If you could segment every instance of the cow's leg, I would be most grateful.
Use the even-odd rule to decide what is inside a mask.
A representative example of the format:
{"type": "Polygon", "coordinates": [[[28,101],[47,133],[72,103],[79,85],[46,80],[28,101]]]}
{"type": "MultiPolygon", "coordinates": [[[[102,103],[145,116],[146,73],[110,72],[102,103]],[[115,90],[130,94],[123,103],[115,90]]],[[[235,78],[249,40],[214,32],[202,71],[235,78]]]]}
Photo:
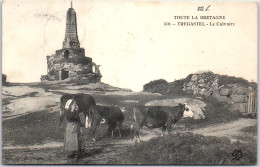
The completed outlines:
{"type": "Polygon", "coordinates": [[[133,141],[135,137],[135,143],[137,143],[137,140],[138,138],[141,143],[142,141],[142,140],[139,133],[140,127],[139,125],[138,127],[133,129],[132,137],[132,141],[133,141]]]}
{"type": "Polygon", "coordinates": [[[111,125],[109,125],[107,131],[107,136],[110,137],[112,136],[112,130],[113,132],[111,125]]]}
{"type": "Polygon", "coordinates": [[[143,142],[143,140],[142,140],[140,135],[139,132],[139,130],[137,134],[140,142],[143,142]]]}
{"type": "Polygon", "coordinates": [[[140,122],[140,124],[137,124],[137,128],[134,130],[134,134],[133,135],[138,137],[140,141],[141,142],[142,142],[139,132],[140,129],[146,124],[146,120],[148,119],[145,118],[141,120],[143,121],[140,122]]]}
{"type": "Polygon", "coordinates": [[[60,127],[62,127],[62,123],[64,119],[65,114],[63,112],[60,116],[60,125],[59,123],[60,127]]]}
{"type": "Polygon", "coordinates": [[[111,132],[111,137],[113,137],[113,133],[117,126],[115,122],[110,123],[112,122],[108,122],[109,126],[108,130],[109,132],[109,137],[111,132]]]}
{"type": "Polygon", "coordinates": [[[64,106],[60,106],[60,127],[62,127],[62,123],[65,117],[64,109],[61,108],[64,106]]]}
{"type": "Polygon", "coordinates": [[[171,124],[171,120],[168,120],[167,123],[167,127],[168,135],[170,133],[172,122],[171,124]]]}
{"type": "Polygon", "coordinates": [[[139,129],[138,127],[138,129],[134,129],[132,135],[132,140],[133,142],[134,138],[136,138],[136,142],[137,142],[137,138],[139,135],[139,131],[138,133],[139,129]]]}
{"type": "Polygon", "coordinates": [[[133,123],[130,127],[130,131],[132,138],[132,142],[134,139],[134,134],[135,130],[136,126],[135,128],[135,123],[133,123]]]}
{"type": "Polygon", "coordinates": [[[89,123],[89,119],[87,115],[85,118],[86,118],[85,121],[85,128],[89,128],[90,127],[89,123]]]}
{"type": "Polygon", "coordinates": [[[162,132],[161,137],[163,137],[166,131],[167,126],[165,125],[163,126],[162,127],[162,132]]]}
{"type": "Polygon", "coordinates": [[[119,125],[119,136],[121,139],[122,135],[121,137],[122,124],[122,121],[120,121],[118,127],[119,125]]]}
{"type": "Polygon", "coordinates": [[[133,138],[135,138],[135,143],[137,143],[137,139],[138,137],[136,132],[136,136],[135,134],[133,138]]]}
{"type": "Polygon", "coordinates": [[[132,140],[133,142],[135,138],[135,143],[137,143],[137,139],[139,134],[137,130],[136,132],[135,129],[132,134],[132,140]]]}
{"type": "Polygon", "coordinates": [[[98,121],[94,121],[91,128],[91,136],[93,141],[95,142],[96,141],[95,137],[96,139],[95,135],[96,129],[98,125],[98,121]]]}
{"type": "Polygon", "coordinates": [[[168,122],[167,120],[167,125],[168,135],[170,133],[171,127],[175,125],[177,121],[175,120],[169,120],[168,122]]]}
{"type": "Polygon", "coordinates": [[[137,142],[137,136],[139,139],[141,143],[142,141],[142,140],[140,136],[139,131],[144,124],[143,122],[142,124],[141,124],[135,128],[134,129],[132,140],[135,138],[133,137],[136,137],[136,141],[134,142],[137,142]]]}

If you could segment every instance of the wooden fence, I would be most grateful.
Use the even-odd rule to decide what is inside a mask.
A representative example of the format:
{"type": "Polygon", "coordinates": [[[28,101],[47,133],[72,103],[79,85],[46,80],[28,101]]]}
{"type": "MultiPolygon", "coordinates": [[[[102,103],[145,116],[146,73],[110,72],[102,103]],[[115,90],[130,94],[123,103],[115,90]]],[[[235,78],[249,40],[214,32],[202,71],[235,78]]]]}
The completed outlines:
{"type": "Polygon", "coordinates": [[[248,105],[247,114],[251,114],[255,116],[256,116],[257,112],[258,103],[257,98],[257,93],[251,92],[249,94],[248,105]]]}

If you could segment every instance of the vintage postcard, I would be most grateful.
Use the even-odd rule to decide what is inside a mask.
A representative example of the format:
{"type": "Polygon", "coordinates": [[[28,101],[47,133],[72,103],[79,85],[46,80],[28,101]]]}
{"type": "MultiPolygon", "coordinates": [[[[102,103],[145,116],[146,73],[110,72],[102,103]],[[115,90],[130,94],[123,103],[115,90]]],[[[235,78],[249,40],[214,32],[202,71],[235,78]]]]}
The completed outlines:
{"type": "Polygon", "coordinates": [[[38,164],[125,165],[257,165],[257,104],[258,98],[257,91],[258,3],[253,1],[186,1],[146,1],[48,0],[3,0],[2,5],[2,145],[2,164],[38,164]]]}

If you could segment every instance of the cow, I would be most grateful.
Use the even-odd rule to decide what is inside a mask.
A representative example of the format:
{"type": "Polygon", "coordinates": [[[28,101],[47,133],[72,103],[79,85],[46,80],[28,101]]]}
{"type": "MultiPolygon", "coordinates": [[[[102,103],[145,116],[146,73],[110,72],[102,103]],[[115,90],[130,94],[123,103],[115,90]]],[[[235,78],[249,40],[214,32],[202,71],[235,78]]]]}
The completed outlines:
{"type": "Polygon", "coordinates": [[[120,108],[119,107],[109,106],[92,105],[89,110],[89,114],[88,125],[90,129],[90,132],[94,142],[96,141],[95,136],[96,129],[99,124],[100,126],[101,121],[105,120],[105,123],[108,124],[108,134],[112,136],[113,138],[113,132],[117,125],[119,128],[119,135],[121,139],[121,135],[122,123],[124,119],[124,116],[120,108]]]}
{"type": "Polygon", "coordinates": [[[90,95],[80,93],[82,94],[64,94],[60,99],[60,127],[64,117],[65,106],[66,102],[70,99],[74,99],[75,100],[78,107],[79,114],[81,111],[87,119],[87,117],[89,112],[89,108],[94,105],[96,104],[94,98],[90,95]]]}
{"type": "MultiPolygon", "coordinates": [[[[186,104],[181,104],[180,102],[178,106],[165,107],[167,106],[142,106],[134,107],[133,110],[134,118],[134,122],[131,126],[132,135],[132,139],[133,141],[135,136],[136,137],[138,137],[141,142],[141,139],[139,133],[140,128],[144,126],[151,128],[157,128],[162,127],[162,131],[164,135],[165,132],[167,128],[169,135],[171,128],[171,126],[176,124],[178,120],[182,117],[185,110],[187,111],[189,110],[186,106],[186,104]]],[[[137,138],[136,138],[136,142],[137,142],[137,138]]]]}

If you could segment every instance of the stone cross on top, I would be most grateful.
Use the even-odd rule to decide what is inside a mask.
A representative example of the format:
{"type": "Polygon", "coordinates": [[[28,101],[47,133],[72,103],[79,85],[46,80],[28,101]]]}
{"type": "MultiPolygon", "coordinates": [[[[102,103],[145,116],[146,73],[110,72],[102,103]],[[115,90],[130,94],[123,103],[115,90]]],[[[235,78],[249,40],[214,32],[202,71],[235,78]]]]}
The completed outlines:
{"type": "Polygon", "coordinates": [[[80,44],[78,39],[77,28],[77,22],[76,13],[74,9],[72,7],[72,0],[71,2],[71,8],[69,8],[67,12],[66,23],[66,27],[65,36],[63,44],[63,48],[73,48],[75,49],[80,48],[80,44]]]}

